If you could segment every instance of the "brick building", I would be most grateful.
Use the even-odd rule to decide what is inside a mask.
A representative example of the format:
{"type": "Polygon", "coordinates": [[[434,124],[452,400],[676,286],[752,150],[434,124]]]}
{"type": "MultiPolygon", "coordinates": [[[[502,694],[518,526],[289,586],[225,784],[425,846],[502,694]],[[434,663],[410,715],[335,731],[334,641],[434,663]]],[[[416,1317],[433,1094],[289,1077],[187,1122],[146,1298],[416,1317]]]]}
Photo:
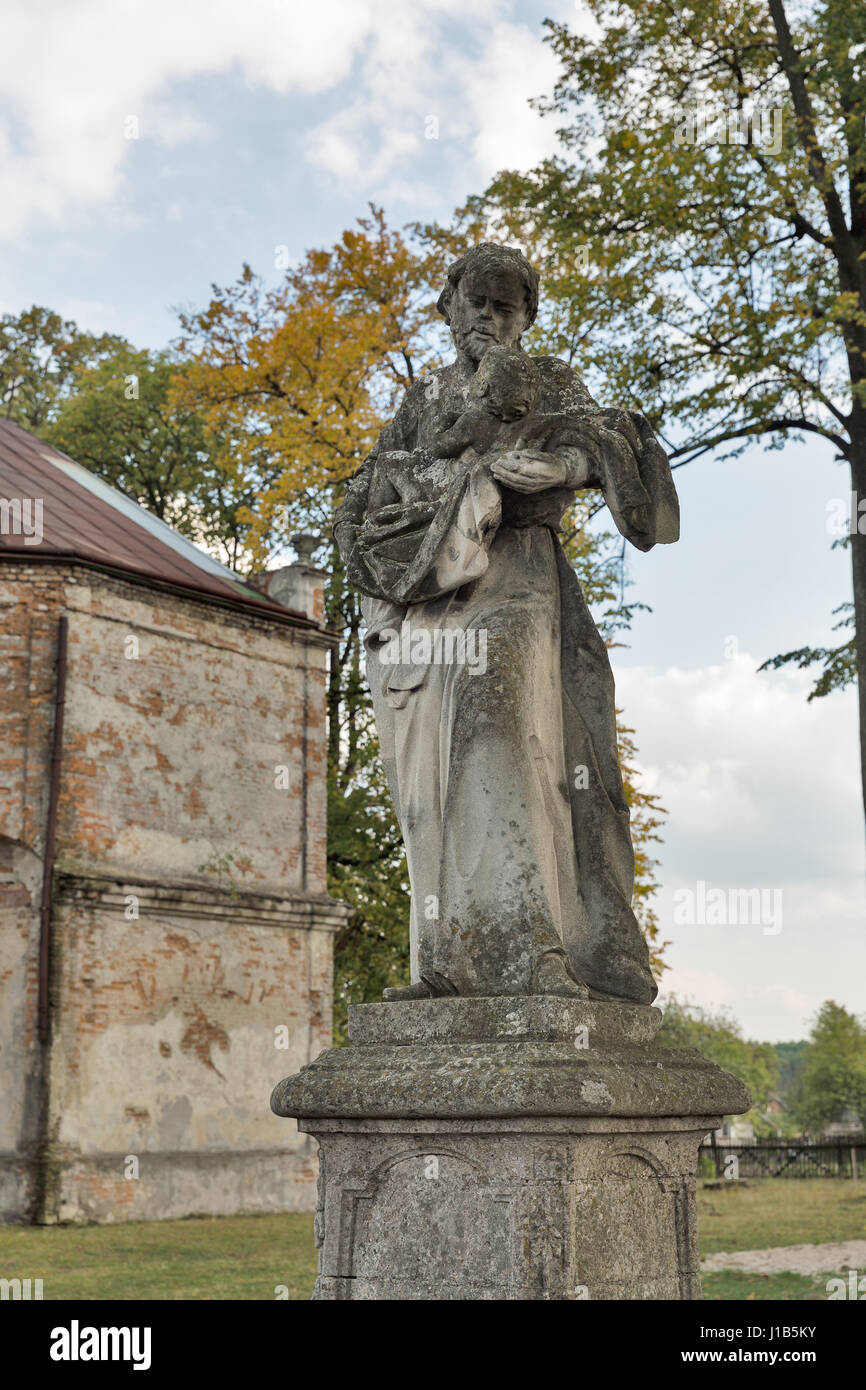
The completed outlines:
{"type": "Polygon", "coordinates": [[[20,428],[0,421],[0,1212],[5,1221],[100,1221],[314,1208],[315,1149],[268,1110],[271,1086],[331,1043],[332,936],[346,912],[325,893],[326,819],[325,681],[331,636],[322,626],[322,576],[307,561],[276,572],[259,593],[135,504],[20,428]]]}

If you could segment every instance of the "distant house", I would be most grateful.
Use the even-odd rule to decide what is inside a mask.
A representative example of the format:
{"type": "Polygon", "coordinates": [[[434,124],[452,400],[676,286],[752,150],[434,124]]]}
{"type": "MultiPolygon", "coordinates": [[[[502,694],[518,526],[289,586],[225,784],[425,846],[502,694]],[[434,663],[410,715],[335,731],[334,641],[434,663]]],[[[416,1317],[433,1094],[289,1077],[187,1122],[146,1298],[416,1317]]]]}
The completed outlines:
{"type": "Polygon", "coordinates": [[[114,1221],[212,1213],[314,1209],[315,1147],[269,1112],[270,1087],[331,1043],[332,940],[347,911],[326,895],[326,670],[333,637],[322,625],[322,574],[307,562],[285,568],[256,590],[95,476],[10,422],[0,422],[0,1119],[0,1216],[7,1221],[114,1221]]]}
{"type": "Polygon", "coordinates": [[[751,1142],[755,1140],[755,1133],[753,1125],[745,1116],[726,1117],[721,1126],[715,1133],[717,1142],[751,1142]]]}
{"type": "Polygon", "coordinates": [[[766,1104],[762,1113],[763,1120],[773,1129],[776,1136],[781,1138],[783,1127],[782,1118],[786,1113],[786,1107],[781,1097],[775,1092],[770,1091],[768,1095],[766,1104]]]}
{"type": "Polygon", "coordinates": [[[843,1110],[840,1120],[827,1125],[822,1132],[822,1136],[829,1139],[851,1135],[858,1135],[863,1133],[863,1127],[857,1112],[850,1108],[843,1110]]]}

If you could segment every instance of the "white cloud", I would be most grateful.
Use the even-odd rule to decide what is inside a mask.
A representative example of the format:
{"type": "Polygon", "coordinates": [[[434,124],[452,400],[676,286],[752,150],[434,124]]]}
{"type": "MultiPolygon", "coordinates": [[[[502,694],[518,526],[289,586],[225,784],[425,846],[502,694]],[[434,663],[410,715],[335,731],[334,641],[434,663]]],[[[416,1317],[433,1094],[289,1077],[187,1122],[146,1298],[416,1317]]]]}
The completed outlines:
{"type": "Polygon", "coordinates": [[[165,94],[173,85],[199,76],[239,70],[246,82],[279,92],[320,92],[345,78],[381,7],[372,0],[322,0],[304,8],[287,0],[153,0],[118,5],[116,0],[7,0],[0,15],[0,151],[4,188],[0,229],[9,236],[39,216],[60,217],[67,206],[85,206],[108,199],[116,189],[130,142],[124,138],[124,122],[130,115],[139,119],[142,139],[150,132],[172,142],[201,134],[200,122],[182,104],[174,111],[165,94]]]}
{"type": "Polygon", "coordinates": [[[862,819],[859,811],[856,712],[852,691],[809,703],[806,698],[814,678],[793,670],[758,674],[759,659],[745,652],[722,664],[688,671],[672,667],[664,672],[625,667],[617,669],[617,699],[637,732],[640,757],[650,789],[659,791],[689,849],[691,878],[742,874],[745,866],[758,861],[772,880],[782,871],[804,879],[823,874],[849,875],[862,872],[862,819]]]}
{"type": "Polygon", "coordinates": [[[834,998],[856,1012],[866,1011],[866,944],[864,940],[863,816],[860,803],[856,703],[852,691],[807,703],[812,681],[805,672],[757,673],[758,660],[744,653],[729,662],[695,670],[617,667],[617,699],[636,735],[645,784],[659,794],[669,813],[658,855],[662,862],[658,906],[662,936],[670,941],[663,992],[679,994],[711,1007],[729,1006],[750,1035],[771,1039],[802,1036],[808,1020],[824,998],[834,998]],[[781,931],[767,933],[762,922],[682,925],[675,916],[678,890],[695,888],[702,879],[708,889],[780,891],[782,908],[781,931]]]}
{"type": "Polygon", "coordinates": [[[207,129],[179,91],[181,84],[201,77],[239,73],[248,86],[280,94],[322,94],[339,88],[338,108],[306,134],[306,156],[320,173],[368,192],[378,185],[417,186],[417,163],[425,148],[424,120],[438,114],[444,138],[461,140],[467,150],[466,188],[508,163],[531,162],[552,147],[552,130],[527,108],[527,98],[549,88],[555,66],[540,29],[508,22],[518,0],[319,0],[311,6],[291,0],[135,0],[119,5],[116,0],[7,0],[0,15],[0,237],[18,235],[35,220],[53,220],[106,203],[121,189],[132,142],[123,134],[131,116],[139,122],[140,138],[176,144],[207,135],[207,129]]]}
{"type": "Polygon", "coordinates": [[[471,185],[481,186],[503,167],[529,167],[556,148],[555,123],[544,119],[528,105],[531,98],[551,91],[558,65],[549,47],[543,44],[541,30],[493,18],[500,5],[475,6],[475,15],[461,13],[461,46],[445,44],[429,10],[406,11],[403,27],[377,30],[358,69],[358,96],[310,132],[310,162],[350,187],[366,188],[406,172],[412,159],[420,159],[437,147],[449,151],[456,145],[463,151],[461,197],[471,185]]]}
{"type": "Polygon", "coordinates": [[[806,991],[775,983],[755,984],[749,981],[727,979],[711,971],[685,966],[674,966],[664,974],[657,1004],[664,1011],[667,1002],[674,994],[680,1002],[700,1005],[714,1013],[720,1013],[741,1025],[744,1035],[759,1041],[788,1041],[805,1037],[811,1022],[827,993],[817,989],[806,991]]]}
{"type": "Polygon", "coordinates": [[[550,93],[556,80],[559,64],[549,46],[542,44],[538,33],[524,26],[502,23],[493,28],[480,56],[464,59],[459,68],[475,132],[470,141],[476,169],[485,180],[505,168],[529,168],[554,151],[557,120],[542,117],[529,105],[530,99],[550,93]]]}

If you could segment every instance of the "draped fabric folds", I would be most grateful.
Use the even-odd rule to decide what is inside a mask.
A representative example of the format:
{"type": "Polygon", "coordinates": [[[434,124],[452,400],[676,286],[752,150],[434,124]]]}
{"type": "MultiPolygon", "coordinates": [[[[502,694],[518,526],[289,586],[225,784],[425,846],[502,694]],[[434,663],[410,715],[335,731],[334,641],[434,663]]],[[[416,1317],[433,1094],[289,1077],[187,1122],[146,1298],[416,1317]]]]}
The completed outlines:
{"type": "MultiPolygon", "coordinates": [[[[460,412],[471,376],[459,361],[409,390],[399,411],[349,485],[334,528],[349,581],[363,593],[367,666],[382,754],[406,846],[412,893],[410,934],[412,978],[425,981],[432,993],[521,994],[536,992],[539,967],[549,955],[561,957],[565,973],[597,994],[648,1003],[656,996],[647,948],[631,907],[634,865],[627,806],[617,759],[614,689],[608,653],[555,533],[576,492],[568,485],[522,494],[494,482],[484,457],[464,465],[435,459],[431,449],[444,420],[460,412]],[[378,469],[413,469],[411,496],[384,508],[369,507],[378,469]]],[[[678,538],[678,509],[668,461],[645,418],[635,412],[600,410],[567,364],[544,357],[534,359],[543,379],[542,407],[522,429],[523,445],[568,459],[585,458],[621,532],[641,550],[678,538]]]]}

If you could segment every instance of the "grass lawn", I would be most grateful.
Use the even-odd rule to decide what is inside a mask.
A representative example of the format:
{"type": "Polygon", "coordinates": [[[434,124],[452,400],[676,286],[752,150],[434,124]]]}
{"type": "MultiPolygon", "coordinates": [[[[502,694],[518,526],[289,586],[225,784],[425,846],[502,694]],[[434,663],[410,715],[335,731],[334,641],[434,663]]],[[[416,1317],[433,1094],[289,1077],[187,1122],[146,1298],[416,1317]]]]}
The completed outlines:
{"type": "MultiPolygon", "coordinates": [[[[286,1286],[291,1300],[309,1300],[317,1271],[311,1214],[285,1214],[268,1216],[205,1218],[96,1227],[0,1228],[0,1277],[42,1278],[44,1300],[82,1299],[239,1300],[273,1300],[277,1286],[286,1286]]],[[[815,1179],[802,1181],[767,1180],[750,1187],[698,1193],[700,1254],[866,1237],[866,1182],[815,1179]]],[[[825,1300],[825,1279],[789,1274],[766,1276],[719,1270],[702,1278],[706,1299],[825,1300]]]]}
{"type": "Polygon", "coordinates": [[[702,1257],[719,1252],[866,1238],[866,1182],[834,1179],[766,1179],[745,1188],[733,1186],[712,1191],[698,1190],[698,1220],[700,1253],[702,1257]]]}
{"type": "Polygon", "coordinates": [[[827,1301],[826,1276],[811,1277],[792,1273],[783,1273],[772,1275],[759,1275],[742,1273],[738,1271],[719,1271],[715,1273],[701,1275],[704,1301],[729,1300],[775,1301],[780,1300],[811,1301],[827,1301]]]}
{"type": "Polygon", "coordinates": [[[313,1240],[313,1214],[285,1214],[260,1216],[204,1218],[87,1227],[0,1228],[0,1277],[42,1278],[44,1300],[84,1299],[233,1300],[274,1300],[276,1286],[287,1286],[289,1299],[309,1300],[316,1277],[317,1255],[313,1240]]]}

